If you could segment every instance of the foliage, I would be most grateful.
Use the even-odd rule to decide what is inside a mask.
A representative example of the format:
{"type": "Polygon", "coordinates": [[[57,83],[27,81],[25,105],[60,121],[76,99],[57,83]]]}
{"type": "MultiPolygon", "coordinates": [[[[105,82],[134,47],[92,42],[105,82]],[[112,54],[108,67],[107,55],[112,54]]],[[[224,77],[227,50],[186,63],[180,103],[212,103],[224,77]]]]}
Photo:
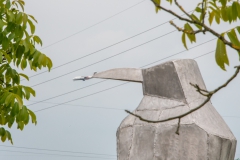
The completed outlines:
{"type": "Polygon", "coordinates": [[[172,22],[170,23],[174,26],[180,31],[182,31],[182,43],[187,50],[186,36],[191,43],[196,42],[196,34],[201,32],[205,34],[205,32],[209,32],[218,38],[216,47],[215,58],[217,63],[221,69],[225,70],[225,65],[229,65],[229,62],[227,53],[226,46],[228,46],[237,51],[240,58],[240,42],[238,38],[237,34],[240,34],[240,26],[235,27],[229,30],[222,33],[218,33],[205,24],[206,17],[210,26],[214,21],[218,24],[222,23],[220,22],[231,23],[237,22],[240,18],[240,4],[238,0],[203,0],[199,3],[198,3],[196,7],[192,13],[187,13],[179,3],[175,0],[166,0],[171,4],[175,4],[184,14],[188,16],[188,18],[184,18],[180,16],[178,17],[176,13],[161,6],[161,0],[152,0],[156,7],[156,11],[161,10],[168,12],[181,20],[186,22],[182,29],[178,27],[172,22]]]}
{"type": "MultiPolygon", "coordinates": [[[[24,13],[24,8],[25,2],[22,0],[0,0],[0,126],[8,126],[10,129],[15,122],[18,129],[23,130],[25,125],[29,123],[30,117],[33,124],[37,124],[36,115],[24,105],[23,100],[24,99],[28,100],[31,96],[35,96],[35,91],[31,87],[20,85],[20,76],[28,80],[29,80],[28,76],[22,73],[18,73],[14,68],[18,67],[24,70],[28,65],[31,70],[37,71],[37,69],[41,69],[42,67],[46,67],[50,70],[52,66],[51,60],[44,54],[35,48],[36,44],[42,45],[42,40],[35,34],[35,27],[34,23],[37,23],[36,19],[31,15],[24,13]]],[[[0,137],[3,142],[7,139],[12,142],[11,133],[2,127],[0,127],[0,137]]]]}

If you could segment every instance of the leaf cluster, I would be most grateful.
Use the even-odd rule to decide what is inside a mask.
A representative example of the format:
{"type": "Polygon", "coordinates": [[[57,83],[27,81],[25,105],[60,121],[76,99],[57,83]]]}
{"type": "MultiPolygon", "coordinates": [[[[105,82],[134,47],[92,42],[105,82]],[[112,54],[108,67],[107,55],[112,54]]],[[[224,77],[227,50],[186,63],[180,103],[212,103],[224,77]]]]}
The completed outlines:
{"type": "Polygon", "coordinates": [[[15,122],[18,129],[23,130],[24,126],[28,124],[31,118],[32,123],[37,124],[36,115],[23,104],[24,99],[28,100],[31,96],[35,96],[35,91],[31,87],[20,85],[20,76],[28,80],[29,80],[28,76],[22,73],[18,73],[18,71],[14,69],[14,66],[23,70],[28,67],[32,70],[36,71],[41,68],[46,67],[50,70],[52,67],[52,63],[51,59],[41,52],[36,49],[36,45],[42,45],[42,41],[39,36],[35,35],[35,23],[37,23],[36,19],[31,15],[24,13],[24,8],[25,2],[22,0],[0,0],[0,136],[3,142],[7,139],[12,142],[11,134],[1,126],[8,126],[10,129],[15,122]]]}
{"type": "MultiPolygon", "coordinates": [[[[215,56],[216,62],[221,69],[226,70],[224,65],[229,65],[229,63],[226,46],[228,46],[237,51],[240,59],[240,42],[238,36],[240,33],[240,27],[238,26],[230,30],[226,31],[222,33],[218,33],[211,28],[206,25],[205,19],[207,18],[210,26],[214,21],[216,24],[220,24],[222,22],[230,24],[236,22],[240,19],[240,2],[237,0],[202,0],[196,7],[192,13],[188,13],[184,10],[182,6],[180,6],[177,0],[166,0],[171,4],[175,3],[175,5],[189,18],[184,18],[178,15],[174,12],[166,9],[164,11],[168,12],[175,16],[181,20],[186,22],[182,29],[174,25],[178,30],[182,32],[182,43],[187,50],[187,38],[190,43],[196,42],[196,34],[201,33],[205,34],[205,32],[209,32],[218,38],[216,48],[215,56]]],[[[162,9],[160,0],[152,0],[156,7],[156,11],[162,9]]]]}

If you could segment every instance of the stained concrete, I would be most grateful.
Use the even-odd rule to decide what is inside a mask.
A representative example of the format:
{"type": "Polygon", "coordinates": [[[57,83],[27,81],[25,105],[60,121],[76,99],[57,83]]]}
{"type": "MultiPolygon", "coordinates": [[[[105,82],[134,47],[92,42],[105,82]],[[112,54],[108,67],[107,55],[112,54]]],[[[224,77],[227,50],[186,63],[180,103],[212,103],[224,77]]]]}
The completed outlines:
{"type": "MultiPolygon", "coordinates": [[[[235,154],[237,141],[227,125],[209,101],[208,103],[198,110],[181,119],[180,127],[179,131],[180,135],[175,134],[179,120],[173,120],[156,124],[144,122],[131,115],[127,116],[122,122],[117,131],[117,146],[118,160],[233,160],[235,154]]],[[[176,60],[163,63],[143,70],[137,69],[115,69],[98,73],[93,77],[98,78],[115,79],[129,81],[139,82],[143,84],[143,93],[144,97],[134,112],[150,120],[161,120],[182,114],[200,105],[206,98],[198,93],[189,83],[198,84],[202,89],[206,89],[205,85],[197,64],[194,60],[186,59],[182,60],[176,60]]]]}

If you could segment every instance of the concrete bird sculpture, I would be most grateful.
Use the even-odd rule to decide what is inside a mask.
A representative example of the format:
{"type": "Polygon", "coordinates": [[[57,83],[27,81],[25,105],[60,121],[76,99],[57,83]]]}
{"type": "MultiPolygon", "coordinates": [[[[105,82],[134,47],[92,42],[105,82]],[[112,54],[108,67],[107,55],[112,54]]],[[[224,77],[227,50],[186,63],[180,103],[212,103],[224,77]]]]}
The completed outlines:
{"type": "MultiPolygon", "coordinates": [[[[178,120],[176,119],[160,123],[149,123],[142,121],[131,115],[127,116],[122,122],[117,131],[117,152],[118,160],[209,160],[233,160],[236,149],[236,139],[227,125],[210,102],[208,102],[201,108],[193,112],[182,118],[180,122],[179,135],[175,133],[178,126],[178,120]]],[[[206,90],[206,88],[197,64],[194,60],[188,59],[171,61],[148,68],[144,69],[125,68],[113,69],[97,73],[89,78],[95,78],[112,79],[142,83],[143,89],[143,98],[139,105],[134,112],[146,119],[157,121],[181,115],[196,107],[204,101],[206,97],[199,94],[190,84],[198,84],[199,87],[206,90]]]]}

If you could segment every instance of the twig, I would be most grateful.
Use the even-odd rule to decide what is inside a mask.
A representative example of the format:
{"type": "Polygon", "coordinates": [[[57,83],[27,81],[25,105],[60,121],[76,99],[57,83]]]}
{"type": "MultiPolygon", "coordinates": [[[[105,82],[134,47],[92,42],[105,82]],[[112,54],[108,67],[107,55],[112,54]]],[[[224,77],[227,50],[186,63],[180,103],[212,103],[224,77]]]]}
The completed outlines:
{"type": "Polygon", "coordinates": [[[180,124],[181,118],[178,119],[178,124],[177,129],[175,133],[179,135],[180,124]]]}
{"type": "Polygon", "coordinates": [[[157,8],[161,9],[173,15],[179,19],[185,21],[190,22],[188,23],[192,23],[194,22],[189,19],[185,18],[184,18],[174,12],[163,7],[157,4],[156,3],[156,2],[152,1],[154,0],[151,0],[157,8]]]}
{"type": "Polygon", "coordinates": [[[208,93],[207,97],[204,102],[202,102],[199,106],[194,108],[195,109],[190,110],[187,112],[183,114],[176,116],[168,118],[161,120],[153,121],[155,120],[149,120],[144,118],[139,115],[133,113],[127,110],[124,110],[128,113],[138,118],[143,121],[150,123],[157,123],[164,122],[176,119],[178,119],[182,118],[195,111],[199,109],[204,106],[207,102],[209,102],[212,96],[220,90],[228,85],[238,74],[240,70],[240,66],[235,66],[236,70],[233,76],[226,81],[225,83],[214,90],[210,92],[209,92],[205,90],[201,89],[202,91],[206,91],[208,93]]]}
{"type": "Polygon", "coordinates": [[[183,7],[176,1],[178,0],[174,0],[176,5],[177,5],[179,9],[191,19],[193,18],[183,9],[183,7]]]}
{"type": "Polygon", "coordinates": [[[204,24],[204,22],[206,11],[205,13],[206,4],[205,0],[202,0],[202,24],[204,24]],[[205,7],[204,5],[205,3],[205,7]]]}
{"type": "Polygon", "coordinates": [[[173,23],[175,22],[171,21],[169,23],[174,26],[177,30],[188,34],[196,34],[202,32],[203,32],[204,34],[205,30],[201,30],[191,31],[183,29],[179,27],[175,24],[173,23]]]}
{"type": "Polygon", "coordinates": [[[196,87],[196,91],[200,93],[200,94],[204,96],[208,96],[209,95],[209,91],[202,89],[196,84],[195,85],[191,83],[189,84],[192,85],[195,89],[196,87]],[[204,92],[204,93],[203,94],[203,92],[204,92]]]}

